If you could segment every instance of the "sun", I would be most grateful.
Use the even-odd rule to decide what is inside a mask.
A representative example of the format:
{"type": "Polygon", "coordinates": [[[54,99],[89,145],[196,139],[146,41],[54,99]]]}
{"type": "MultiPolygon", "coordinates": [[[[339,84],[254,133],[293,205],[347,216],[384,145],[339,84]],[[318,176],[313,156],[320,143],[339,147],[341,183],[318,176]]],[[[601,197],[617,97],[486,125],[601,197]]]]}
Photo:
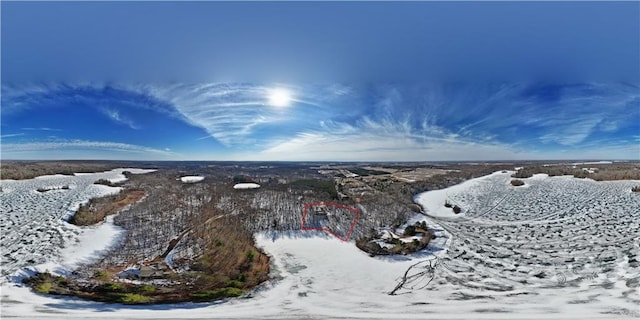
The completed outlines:
{"type": "Polygon", "coordinates": [[[275,107],[285,107],[289,106],[292,100],[291,94],[288,90],[281,88],[278,88],[269,90],[268,95],[268,104],[275,107]]]}

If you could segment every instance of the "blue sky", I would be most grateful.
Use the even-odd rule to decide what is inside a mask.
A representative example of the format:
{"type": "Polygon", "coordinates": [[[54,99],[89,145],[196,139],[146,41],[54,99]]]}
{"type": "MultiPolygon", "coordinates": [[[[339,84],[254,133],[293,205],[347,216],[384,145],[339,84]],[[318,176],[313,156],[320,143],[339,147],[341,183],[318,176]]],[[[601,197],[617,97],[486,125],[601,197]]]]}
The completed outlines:
{"type": "Polygon", "coordinates": [[[113,2],[79,3],[2,2],[1,159],[263,160],[408,161],[534,159],[640,159],[640,3],[486,2],[327,3],[113,2]],[[278,94],[285,96],[283,104],[272,101],[278,94]]]}

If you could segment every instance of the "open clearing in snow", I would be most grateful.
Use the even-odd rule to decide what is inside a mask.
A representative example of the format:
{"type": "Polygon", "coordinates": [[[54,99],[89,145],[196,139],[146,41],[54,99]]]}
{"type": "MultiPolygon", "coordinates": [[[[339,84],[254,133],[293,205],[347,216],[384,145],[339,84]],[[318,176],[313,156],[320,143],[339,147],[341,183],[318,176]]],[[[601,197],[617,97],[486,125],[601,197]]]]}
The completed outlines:
{"type": "Polygon", "coordinates": [[[184,176],[179,178],[183,183],[194,183],[202,181],[206,178],[205,177],[199,176],[184,176]]]}

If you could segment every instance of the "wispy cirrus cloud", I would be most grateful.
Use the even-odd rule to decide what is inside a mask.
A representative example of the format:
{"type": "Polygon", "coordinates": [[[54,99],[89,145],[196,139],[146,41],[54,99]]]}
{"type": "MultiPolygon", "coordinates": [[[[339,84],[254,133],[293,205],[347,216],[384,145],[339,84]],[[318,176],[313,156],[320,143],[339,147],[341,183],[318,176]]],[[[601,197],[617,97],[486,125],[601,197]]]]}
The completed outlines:
{"type": "Polygon", "coordinates": [[[601,119],[591,118],[590,117],[572,121],[564,121],[563,125],[555,126],[554,132],[549,132],[539,137],[540,141],[544,143],[554,142],[566,146],[572,146],[580,143],[590,136],[597,126],[601,121],[601,119]]]}
{"type": "Polygon", "coordinates": [[[129,128],[136,129],[136,130],[140,129],[138,125],[133,122],[132,120],[127,117],[123,115],[121,115],[120,111],[112,109],[105,108],[103,111],[105,115],[106,115],[112,120],[118,123],[128,126],[129,128]]]}
{"type": "Polygon", "coordinates": [[[163,158],[173,157],[178,155],[172,152],[149,147],[124,143],[104,141],[70,140],[64,140],[60,139],[59,140],[16,143],[12,143],[2,144],[1,149],[4,158],[19,158],[23,155],[41,154],[43,152],[49,152],[50,156],[56,157],[56,155],[65,155],[75,151],[79,156],[88,151],[94,152],[98,151],[103,153],[98,154],[111,154],[118,159],[123,159],[128,156],[135,158],[140,155],[142,159],[147,158],[163,158]],[[113,155],[113,151],[120,154],[113,155]]]}
{"type": "Polygon", "coordinates": [[[24,127],[26,128],[21,128],[21,130],[32,131],[63,131],[62,129],[58,129],[46,127],[40,127],[36,128],[30,127],[24,127]]]}
{"type": "Polygon", "coordinates": [[[24,133],[15,133],[11,134],[8,134],[0,135],[0,138],[11,138],[15,137],[24,136],[24,133]]]}
{"type": "Polygon", "coordinates": [[[433,161],[457,159],[462,160],[486,160],[499,158],[510,159],[521,157],[510,146],[493,142],[486,142],[482,144],[474,141],[462,139],[455,134],[445,133],[444,129],[433,127],[418,131],[414,130],[405,122],[394,122],[390,120],[379,122],[367,118],[355,125],[335,123],[325,124],[324,128],[329,130],[301,133],[292,139],[279,141],[273,144],[258,154],[259,159],[274,160],[284,157],[289,160],[334,160],[355,161],[364,160],[373,161],[377,160],[388,161],[433,161]]]}
{"type": "Polygon", "coordinates": [[[395,88],[387,86],[372,104],[374,111],[364,115],[352,122],[324,121],[320,129],[300,132],[292,139],[283,139],[271,145],[259,154],[269,159],[275,159],[279,156],[303,160],[322,159],[365,160],[376,159],[435,160],[544,159],[580,157],[614,157],[628,159],[639,158],[639,148],[626,134],[639,132],[640,110],[637,87],[629,86],[596,85],[562,86],[551,88],[532,88],[518,84],[489,88],[458,88],[432,87],[412,89],[405,87],[395,88]]]}
{"type": "Polygon", "coordinates": [[[302,133],[291,139],[277,142],[255,155],[239,155],[239,159],[254,160],[330,161],[443,161],[458,160],[462,161],[505,160],[587,159],[637,159],[640,154],[640,145],[627,143],[609,145],[600,143],[591,145],[587,148],[575,149],[565,149],[550,151],[534,147],[524,148],[515,145],[489,141],[482,142],[466,140],[455,135],[449,135],[438,138],[408,134],[402,130],[394,132],[392,127],[383,131],[348,128],[344,131],[330,132],[302,133]]]}
{"type": "MultiPolygon", "coordinates": [[[[163,101],[158,100],[154,97],[146,94],[146,85],[95,83],[89,82],[69,83],[46,82],[42,83],[12,84],[2,83],[1,92],[2,112],[8,115],[33,110],[41,111],[58,106],[73,106],[79,108],[91,108],[99,111],[111,117],[114,112],[118,112],[118,118],[125,118],[121,110],[141,110],[157,112],[176,118],[181,118],[181,114],[172,107],[163,101]]],[[[47,130],[48,128],[33,127],[26,130],[47,130]]]]}
{"type": "MultiPolygon", "coordinates": [[[[249,160],[377,160],[469,160],[554,158],[598,154],[605,149],[621,158],[637,158],[636,146],[640,120],[640,96],[637,86],[622,84],[535,85],[514,83],[490,85],[440,84],[385,84],[353,87],[339,84],[324,85],[264,85],[244,84],[102,85],[80,86],[68,85],[55,87],[54,92],[39,89],[35,95],[15,96],[11,103],[32,101],[22,106],[40,105],[35,111],[46,112],[47,105],[63,102],[72,110],[81,106],[99,107],[99,119],[106,115],[115,123],[139,130],[135,135],[124,133],[118,140],[136,146],[150,144],[163,151],[162,139],[173,140],[167,134],[173,135],[182,130],[190,130],[188,135],[175,139],[171,149],[181,150],[175,146],[193,144],[194,155],[201,159],[233,155],[249,160]],[[268,105],[269,93],[274,87],[285,87],[292,93],[293,103],[288,108],[268,105]],[[157,107],[160,111],[151,120],[149,111],[157,107]],[[131,139],[139,136],[144,138],[135,142],[131,139]],[[180,121],[165,121],[167,117],[180,121]]],[[[121,131],[118,126],[100,126],[104,139],[111,139],[121,131]]],[[[97,141],[94,137],[79,139],[85,141],[97,141]]],[[[49,129],[34,125],[28,129],[49,129]]]]}
{"type": "Polygon", "coordinates": [[[243,146],[260,144],[271,137],[280,135],[289,128],[309,123],[319,124],[318,118],[327,116],[327,108],[323,107],[322,102],[349,94],[350,90],[347,86],[334,85],[321,88],[317,91],[312,92],[306,88],[300,87],[275,84],[271,86],[246,84],[204,84],[202,85],[176,85],[168,87],[156,86],[149,86],[145,90],[155,97],[167,101],[177,109],[189,123],[204,129],[214,138],[227,146],[243,146]],[[270,92],[275,88],[284,88],[290,91],[292,95],[292,107],[277,108],[268,104],[270,92]]]}
{"type": "Polygon", "coordinates": [[[191,124],[205,129],[212,137],[227,145],[246,143],[254,127],[261,124],[278,121],[278,115],[265,106],[266,98],[266,88],[247,85],[233,85],[208,84],[204,85],[178,85],[167,87],[151,87],[147,88],[151,94],[172,104],[185,118],[191,124]]]}

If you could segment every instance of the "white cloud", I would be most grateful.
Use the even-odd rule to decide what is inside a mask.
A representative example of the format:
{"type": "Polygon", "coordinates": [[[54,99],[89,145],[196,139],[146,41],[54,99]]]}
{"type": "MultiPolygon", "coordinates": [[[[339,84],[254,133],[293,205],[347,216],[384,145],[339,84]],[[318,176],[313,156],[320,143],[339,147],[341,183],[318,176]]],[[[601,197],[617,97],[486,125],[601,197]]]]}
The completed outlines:
{"type": "Polygon", "coordinates": [[[139,129],[139,127],[131,120],[125,116],[121,115],[119,111],[117,110],[107,108],[102,110],[104,114],[108,116],[109,118],[118,123],[123,124],[133,129],[139,129]]]}
{"type": "Polygon", "coordinates": [[[431,161],[454,160],[485,160],[519,158],[517,153],[498,145],[481,145],[463,142],[449,143],[438,142],[430,143],[420,143],[406,137],[394,137],[364,134],[348,137],[342,137],[323,134],[306,134],[289,141],[278,144],[258,154],[259,159],[270,160],[314,160],[373,161],[431,161]]]}
{"type": "MultiPolygon", "coordinates": [[[[377,121],[366,118],[356,126],[325,121],[323,131],[301,133],[292,139],[278,141],[256,155],[244,155],[242,159],[249,160],[355,161],[432,161],[465,160],[479,161],[486,160],[601,159],[637,159],[640,147],[627,145],[596,147],[585,149],[573,149],[563,152],[526,149],[512,145],[496,142],[492,136],[479,136],[474,139],[462,138],[456,134],[449,133],[443,128],[425,125],[421,130],[414,130],[405,122],[394,122],[389,119],[377,121]]],[[[583,140],[595,124],[588,123],[566,128],[565,137],[551,137],[569,145],[583,140]]]]}
{"type": "Polygon", "coordinates": [[[399,161],[484,160],[521,158],[519,153],[512,150],[509,146],[486,142],[482,144],[472,141],[458,139],[454,134],[446,134],[442,128],[424,128],[429,134],[413,132],[407,122],[394,122],[389,119],[379,122],[366,118],[358,126],[335,123],[328,123],[323,126],[328,131],[302,133],[292,139],[276,142],[256,156],[262,160],[332,160],[355,161],[364,160],[399,161]]]}
{"type": "Polygon", "coordinates": [[[510,145],[456,141],[445,142],[441,141],[421,143],[407,137],[394,137],[366,134],[362,134],[348,137],[326,134],[302,134],[293,139],[276,144],[265,150],[256,154],[246,155],[238,155],[235,159],[246,160],[280,160],[303,161],[445,161],[454,160],[458,161],[519,160],[572,159],[640,159],[640,148],[632,146],[622,146],[606,147],[583,150],[572,150],[564,152],[550,151],[523,150],[515,148],[510,145]]]}
{"type": "Polygon", "coordinates": [[[21,128],[22,130],[35,131],[64,131],[61,129],[57,129],[45,127],[34,128],[30,127],[25,127],[27,128],[21,128]]]}
{"type": "Polygon", "coordinates": [[[0,135],[0,138],[9,138],[13,137],[22,136],[25,134],[23,133],[16,133],[14,134],[10,134],[0,135]]]}
{"type": "Polygon", "coordinates": [[[203,128],[214,138],[226,145],[245,144],[255,127],[261,124],[272,123],[282,120],[285,114],[274,112],[273,108],[266,106],[268,88],[260,86],[237,85],[207,84],[199,86],[180,85],[171,87],[152,87],[146,88],[151,94],[159,98],[171,102],[190,124],[203,128]]]}
{"type": "MultiPolygon", "coordinates": [[[[181,85],[121,85],[118,89],[139,93],[153,103],[125,104],[117,109],[105,108],[100,109],[113,121],[135,128],[136,124],[125,116],[128,107],[151,108],[158,106],[165,113],[205,130],[209,134],[199,139],[214,138],[229,147],[220,153],[254,151],[241,156],[245,159],[294,160],[451,160],[536,159],[604,155],[605,150],[624,158],[635,155],[629,136],[617,139],[598,133],[611,132],[611,136],[637,119],[638,111],[628,107],[637,106],[638,93],[634,89],[592,85],[584,87],[599,92],[586,94],[579,89],[563,89],[564,95],[557,101],[543,101],[522,94],[526,86],[518,85],[503,86],[497,89],[481,87],[474,90],[440,87],[383,86],[355,89],[341,85],[296,87],[277,84],[266,86],[243,84],[217,84],[181,85]],[[286,110],[267,106],[269,88],[285,87],[294,92],[298,106],[286,110]],[[566,151],[544,149],[563,146],[566,151]],[[523,147],[529,147],[549,151],[539,152],[523,147]]],[[[59,90],[55,87],[36,88],[32,92],[59,90]]],[[[51,128],[22,128],[26,130],[59,131],[51,128]]],[[[31,95],[25,94],[23,99],[31,99],[31,95]]],[[[112,146],[120,151],[128,148],[112,146]]]]}
{"type": "MultiPolygon", "coordinates": [[[[170,102],[189,124],[205,129],[214,138],[226,146],[241,147],[256,143],[258,139],[265,139],[269,137],[256,136],[257,128],[261,126],[273,126],[292,121],[294,125],[302,121],[316,120],[334,113],[338,110],[332,109],[333,105],[325,107],[325,103],[336,103],[352,93],[352,89],[346,86],[336,85],[321,87],[303,87],[279,84],[267,85],[233,84],[213,84],[193,85],[149,86],[135,90],[142,90],[159,99],[170,102]],[[281,88],[291,92],[293,105],[289,108],[275,108],[268,104],[269,94],[273,88],[281,88]],[[313,113],[306,114],[306,119],[297,119],[292,114],[299,105],[314,109],[313,113]],[[329,110],[329,113],[320,115],[320,110],[329,110]]],[[[269,132],[270,136],[279,134],[278,128],[274,128],[269,132]]]]}
{"type": "Polygon", "coordinates": [[[142,159],[172,157],[177,155],[168,151],[142,146],[124,143],[99,141],[75,140],[56,140],[50,141],[19,143],[2,144],[1,149],[4,158],[19,158],[23,155],[30,156],[34,154],[41,158],[57,158],[61,155],[68,154],[73,151],[83,151],[82,155],[91,157],[93,155],[110,154],[110,158],[122,156],[123,158],[130,158],[137,155],[142,159]],[[112,154],[117,151],[120,154],[112,154]]]}
{"type": "Polygon", "coordinates": [[[594,130],[600,121],[601,119],[587,118],[572,122],[566,122],[564,126],[558,126],[555,132],[546,134],[540,137],[540,140],[545,143],[551,142],[555,142],[566,146],[570,146],[578,144],[584,141],[594,130]]]}

